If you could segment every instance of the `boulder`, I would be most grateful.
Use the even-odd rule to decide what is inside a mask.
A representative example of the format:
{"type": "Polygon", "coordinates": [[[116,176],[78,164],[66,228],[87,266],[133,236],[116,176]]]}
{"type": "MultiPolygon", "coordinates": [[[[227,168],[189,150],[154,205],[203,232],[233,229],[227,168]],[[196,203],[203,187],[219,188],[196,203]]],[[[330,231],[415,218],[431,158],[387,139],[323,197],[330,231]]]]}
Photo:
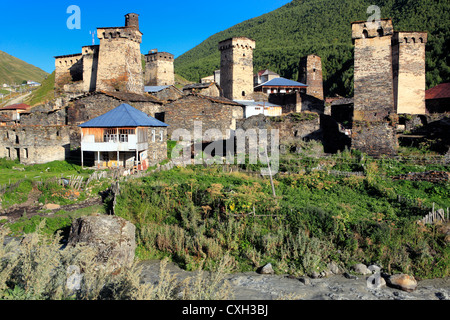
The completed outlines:
{"type": "Polygon", "coordinates": [[[261,268],[260,267],[259,273],[262,274],[266,275],[269,274],[274,274],[275,272],[274,273],[273,267],[271,263],[269,263],[267,264],[261,268]]]}
{"type": "Polygon", "coordinates": [[[337,275],[341,274],[341,271],[338,265],[333,261],[334,262],[332,262],[328,264],[328,268],[329,270],[332,274],[337,275]]]}
{"type": "Polygon", "coordinates": [[[388,277],[387,282],[387,283],[390,287],[402,290],[408,292],[412,292],[416,289],[418,284],[414,277],[404,274],[398,274],[396,275],[392,275],[388,277]]]}
{"type": "Polygon", "coordinates": [[[362,264],[357,264],[353,266],[353,268],[354,272],[360,274],[365,275],[372,274],[372,273],[368,268],[366,265],[362,264]]]}
{"type": "Polygon", "coordinates": [[[367,281],[367,287],[370,289],[380,289],[386,287],[386,282],[384,278],[378,273],[376,273],[368,278],[367,281]]]}
{"type": "Polygon", "coordinates": [[[113,269],[130,266],[134,262],[136,245],[135,237],[136,227],[131,223],[117,216],[99,215],[94,216],[87,216],[79,218],[72,224],[70,232],[67,246],[86,245],[96,249],[96,256],[95,261],[100,265],[106,266],[109,261],[113,269]]]}

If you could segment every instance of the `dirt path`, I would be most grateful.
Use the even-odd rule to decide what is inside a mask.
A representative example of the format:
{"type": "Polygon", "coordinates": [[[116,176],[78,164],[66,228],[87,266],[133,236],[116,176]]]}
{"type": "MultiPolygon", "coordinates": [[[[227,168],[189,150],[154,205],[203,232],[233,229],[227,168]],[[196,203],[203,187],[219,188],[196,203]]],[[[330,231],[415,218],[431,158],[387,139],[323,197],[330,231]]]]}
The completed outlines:
{"type": "MultiPolygon", "coordinates": [[[[34,190],[29,194],[27,201],[21,204],[15,205],[3,211],[0,215],[7,217],[9,222],[13,223],[20,219],[21,217],[25,216],[28,218],[38,215],[44,217],[49,215],[49,210],[45,210],[44,206],[39,204],[38,201],[40,195],[40,191],[34,190]]],[[[62,210],[69,212],[96,205],[100,205],[104,203],[103,202],[101,196],[98,196],[79,203],[61,206],[57,209],[53,210],[50,210],[50,213],[62,210]]]]}

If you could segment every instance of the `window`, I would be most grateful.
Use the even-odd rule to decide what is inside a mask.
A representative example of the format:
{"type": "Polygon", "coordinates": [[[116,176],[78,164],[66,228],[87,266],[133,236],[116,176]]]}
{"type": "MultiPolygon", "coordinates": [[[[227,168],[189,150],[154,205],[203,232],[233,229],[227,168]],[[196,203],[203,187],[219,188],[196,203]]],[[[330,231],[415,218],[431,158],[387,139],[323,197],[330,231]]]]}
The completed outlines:
{"type": "Polygon", "coordinates": [[[366,30],[364,30],[362,34],[363,39],[364,38],[368,38],[368,31],[366,30]]]}
{"type": "Polygon", "coordinates": [[[104,135],[104,142],[116,142],[118,141],[117,130],[115,129],[106,129],[104,135]]]}
{"type": "Polygon", "coordinates": [[[152,142],[156,142],[156,130],[152,130],[152,142]]]}
{"type": "Polygon", "coordinates": [[[29,155],[28,150],[28,148],[24,148],[24,158],[27,159],[28,159],[29,155]]]}
{"type": "Polygon", "coordinates": [[[384,36],[384,30],[381,28],[380,27],[377,31],[377,32],[380,37],[384,36]]]}
{"type": "Polygon", "coordinates": [[[245,97],[246,95],[245,91],[242,91],[242,96],[245,97]]]}

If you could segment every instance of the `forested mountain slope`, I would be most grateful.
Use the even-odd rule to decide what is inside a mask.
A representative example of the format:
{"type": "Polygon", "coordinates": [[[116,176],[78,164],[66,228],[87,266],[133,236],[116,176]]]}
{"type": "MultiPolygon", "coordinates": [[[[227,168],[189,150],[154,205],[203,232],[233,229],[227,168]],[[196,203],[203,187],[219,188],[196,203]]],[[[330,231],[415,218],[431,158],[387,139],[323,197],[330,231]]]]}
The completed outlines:
{"type": "Polygon", "coordinates": [[[353,95],[353,50],[351,38],[351,22],[368,19],[372,12],[368,15],[367,10],[370,5],[378,5],[381,9],[381,18],[392,18],[397,31],[429,31],[429,40],[427,47],[427,88],[450,81],[449,41],[450,35],[450,1],[446,0],[296,0],[274,11],[239,24],[212,36],[196,47],[176,59],[174,71],[191,81],[198,81],[203,77],[213,74],[213,71],[220,68],[220,53],[218,49],[218,42],[234,36],[246,36],[257,41],[254,61],[255,71],[268,68],[287,78],[297,80],[299,57],[314,53],[320,55],[323,59],[325,95],[330,96],[336,95],[349,96],[353,95]]]}

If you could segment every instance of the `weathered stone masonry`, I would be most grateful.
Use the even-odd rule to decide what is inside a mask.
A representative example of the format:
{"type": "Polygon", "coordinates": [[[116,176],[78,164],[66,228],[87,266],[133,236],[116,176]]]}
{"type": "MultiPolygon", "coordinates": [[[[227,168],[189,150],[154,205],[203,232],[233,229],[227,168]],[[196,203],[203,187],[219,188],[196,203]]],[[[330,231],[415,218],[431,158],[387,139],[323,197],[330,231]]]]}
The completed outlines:
{"type": "Polygon", "coordinates": [[[13,160],[18,160],[22,163],[27,165],[47,163],[56,160],[60,161],[65,160],[70,148],[69,127],[65,126],[6,126],[0,128],[0,158],[5,158],[13,160]]]}

